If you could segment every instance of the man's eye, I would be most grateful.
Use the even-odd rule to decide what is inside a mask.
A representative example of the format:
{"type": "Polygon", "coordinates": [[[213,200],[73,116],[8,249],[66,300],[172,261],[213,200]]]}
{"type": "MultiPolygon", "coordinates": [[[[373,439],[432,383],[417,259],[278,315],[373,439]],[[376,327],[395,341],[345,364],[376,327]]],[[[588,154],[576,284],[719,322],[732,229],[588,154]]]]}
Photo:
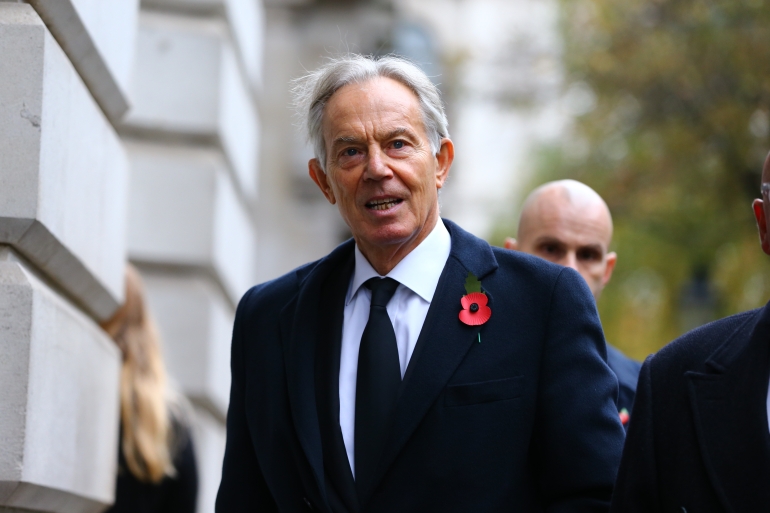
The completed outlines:
{"type": "Polygon", "coordinates": [[[394,149],[400,149],[404,147],[404,141],[398,140],[396,141],[394,141],[393,144],[394,149]]]}
{"type": "Polygon", "coordinates": [[[578,259],[586,261],[597,261],[601,259],[599,254],[594,251],[586,250],[588,251],[584,251],[578,252],[578,259]]]}
{"type": "Polygon", "coordinates": [[[345,156],[355,156],[358,152],[359,151],[354,148],[349,148],[345,150],[344,149],[343,154],[345,156]]]}
{"type": "Polygon", "coordinates": [[[557,251],[557,246],[553,245],[546,245],[542,248],[545,253],[551,254],[555,254],[557,251]]]}

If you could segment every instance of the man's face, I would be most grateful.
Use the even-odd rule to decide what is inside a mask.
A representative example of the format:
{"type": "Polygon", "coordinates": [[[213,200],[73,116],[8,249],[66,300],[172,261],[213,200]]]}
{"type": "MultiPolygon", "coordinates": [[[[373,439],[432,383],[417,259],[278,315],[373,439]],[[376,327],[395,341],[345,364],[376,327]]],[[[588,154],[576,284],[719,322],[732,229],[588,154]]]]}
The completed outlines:
{"type": "Polygon", "coordinates": [[[452,142],[445,138],[438,156],[433,154],[424,126],[418,99],[411,90],[398,82],[387,78],[377,78],[361,84],[350,84],[336,91],[325,107],[323,130],[327,153],[326,174],[314,159],[310,163],[310,174],[332,204],[337,203],[342,216],[364,254],[387,247],[406,247],[409,251],[429,233],[438,219],[438,190],[445,181],[453,155],[452,142]]]}
{"type": "Polygon", "coordinates": [[[579,208],[563,199],[554,197],[540,202],[534,207],[531,218],[527,224],[526,234],[521,233],[517,249],[540,257],[557,264],[573,268],[584,278],[596,299],[610,279],[616,260],[616,253],[608,253],[608,247],[611,236],[611,228],[607,214],[600,206],[579,208]]]}

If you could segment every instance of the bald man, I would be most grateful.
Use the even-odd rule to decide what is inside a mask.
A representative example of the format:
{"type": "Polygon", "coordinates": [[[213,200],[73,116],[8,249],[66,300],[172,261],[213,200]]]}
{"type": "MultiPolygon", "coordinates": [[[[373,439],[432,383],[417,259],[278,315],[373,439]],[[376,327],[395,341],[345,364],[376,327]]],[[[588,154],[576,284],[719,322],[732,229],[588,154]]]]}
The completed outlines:
{"type": "MultiPolygon", "coordinates": [[[[694,512],[702,513],[731,512],[764,512],[770,510],[770,389],[770,302],[762,308],[738,314],[706,325],[689,332],[648,358],[642,367],[633,419],[630,425],[612,504],[612,511],[617,513],[694,512]]],[[[770,256],[770,197],[770,154],[763,168],[760,199],[755,199],[752,206],[758,228],[762,250],[770,256]]]]}
{"type": "MultiPolygon", "coordinates": [[[[575,270],[583,277],[597,300],[611,277],[617,260],[617,255],[609,250],[613,229],[611,214],[604,200],[590,187],[574,180],[561,180],[542,185],[533,191],[524,202],[518,229],[518,240],[509,237],[504,244],[507,249],[523,251],[575,270]]],[[[632,409],[641,364],[627,357],[614,347],[607,345],[608,364],[618,378],[619,384],[618,408],[621,421],[627,427],[632,409]]]]}

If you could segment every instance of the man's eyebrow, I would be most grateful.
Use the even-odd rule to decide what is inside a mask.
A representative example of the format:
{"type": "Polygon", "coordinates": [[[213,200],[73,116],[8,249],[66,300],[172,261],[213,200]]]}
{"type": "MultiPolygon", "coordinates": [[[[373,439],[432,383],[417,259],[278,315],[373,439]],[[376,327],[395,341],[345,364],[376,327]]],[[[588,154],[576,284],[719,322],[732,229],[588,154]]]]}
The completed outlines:
{"type": "Polygon", "coordinates": [[[577,249],[582,250],[589,250],[598,252],[600,254],[604,253],[604,249],[600,243],[594,243],[592,244],[588,244],[582,245],[577,249]]]}
{"type": "Polygon", "coordinates": [[[403,134],[412,135],[412,133],[408,128],[402,127],[398,127],[400,128],[396,128],[385,134],[384,139],[391,139],[400,135],[405,135],[403,134]]]}
{"type": "MultiPolygon", "coordinates": [[[[382,139],[387,140],[406,134],[406,135],[413,136],[413,131],[405,127],[398,127],[386,133],[382,137],[382,139]]],[[[340,145],[349,144],[357,144],[362,142],[362,140],[354,136],[341,136],[334,139],[332,143],[332,147],[336,147],[340,145]]]]}
{"type": "Polygon", "coordinates": [[[565,243],[560,240],[559,239],[552,236],[546,235],[547,236],[542,236],[538,237],[535,241],[535,244],[538,245],[547,243],[561,245],[565,245],[565,243]]]}
{"type": "Polygon", "coordinates": [[[336,138],[333,142],[333,146],[336,146],[340,144],[344,144],[355,143],[360,142],[359,139],[353,136],[343,136],[336,138]]]}

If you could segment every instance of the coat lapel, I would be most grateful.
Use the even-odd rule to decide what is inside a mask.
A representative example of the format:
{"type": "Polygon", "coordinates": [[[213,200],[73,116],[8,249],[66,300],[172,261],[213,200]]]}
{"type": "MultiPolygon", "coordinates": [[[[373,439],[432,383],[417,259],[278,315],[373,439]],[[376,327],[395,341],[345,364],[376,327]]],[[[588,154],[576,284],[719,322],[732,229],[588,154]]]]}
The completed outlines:
{"type": "Polygon", "coordinates": [[[355,512],[359,510],[357,493],[340,427],[339,404],[339,377],[343,321],[346,295],[354,267],[354,260],[352,252],[346,262],[333,270],[325,281],[322,290],[323,301],[320,306],[321,316],[319,320],[315,362],[315,389],[323,448],[324,467],[327,485],[327,496],[334,512],[355,512]]]}
{"type": "MultiPolygon", "coordinates": [[[[481,280],[497,268],[498,264],[488,244],[466,232],[453,223],[444,220],[452,239],[451,252],[440,278],[425,321],[403,380],[391,435],[378,469],[373,478],[373,487],[367,497],[375,490],[377,485],[431,407],[437,399],[473,344],[477,342],[482,326],[468,326],[459,321],[458,315],[461,309],[460,299],[466,294],[464,285],[469,271],[481,280]]],[[[494,301],[487,290],[489,305],[494,313],[494,301]]]]}
{"type": "Polygon", "coordinates": [[[770,305],[757,314],[758,319],[749,337],[742,341],[739,336],[746,331],[740,328],[705,362],[712,372],[700,373],[688,372],[690,398],[700,450],[713,485],[725,509],[729,511],[753,511],[757,504],[770,504],[770,437],[767,420],[767,407],[768,379],[770,375],[770,305]]]}
{"type": "Polygon", "coordinates": [[[315,502],[324,504],[329,509],[325,482],[321,436],[316,405],[314,367],[320,314],[322,301],[321,290],[327,275],[344,261],[353,252],[353,244],[352,240],[339,246],[329,255],[320,261],[300,284],[298,295],[280,312],[280,320],[290,406],[294,424],[300,444],[315,477],[315,488],[306,482],[308,493],[315,495],[315,502]]]}

